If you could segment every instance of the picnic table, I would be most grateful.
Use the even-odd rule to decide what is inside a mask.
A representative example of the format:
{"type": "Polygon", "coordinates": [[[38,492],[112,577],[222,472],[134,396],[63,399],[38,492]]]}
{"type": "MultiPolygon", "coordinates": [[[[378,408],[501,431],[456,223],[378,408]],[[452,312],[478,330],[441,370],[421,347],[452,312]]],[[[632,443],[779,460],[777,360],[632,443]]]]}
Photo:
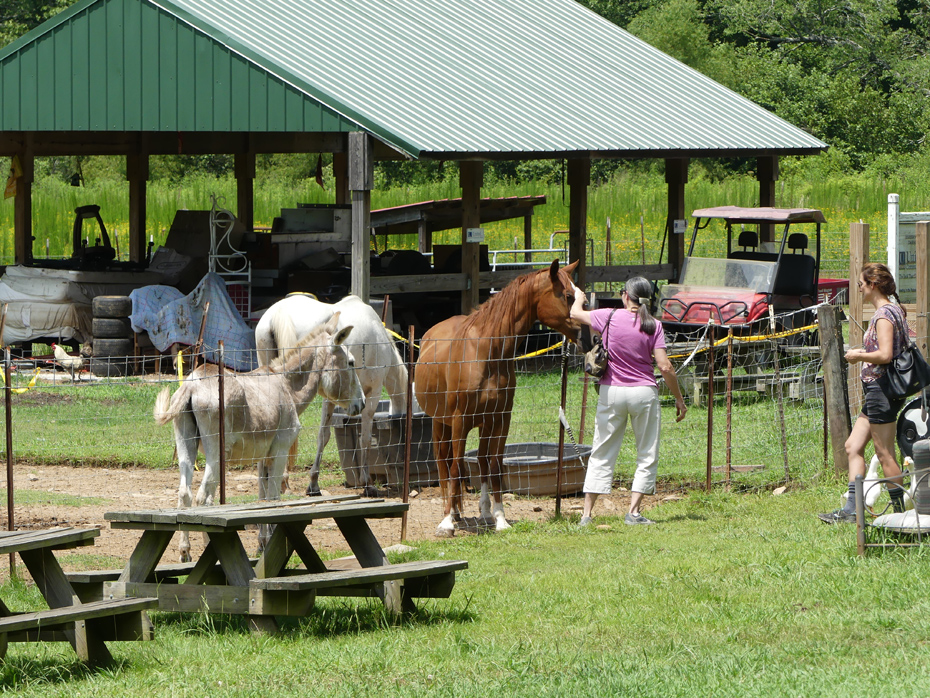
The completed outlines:
{"type": "Polygon", "coordinates": [[[15,613],[0,599],[0,657],[5,656],[9,642],[68,641],[83,661],[96,665],[109,663],[113,658],[104,642],[113,640],[151,640],[153,635],[152,626],[144,610],[157,606],[158,600],[153,597],[110,599],[84,603],[76,594],[52,551],[91,545],[100,532],[96,529],[78,529],[69,527],[34,531],[0,532],[0,554],[18,553],[50,609],[34,612],[15,613]]]}
{"type": "Polygon", "coordinates": [[[302,616],[312,610],[317,595],[378,596],[392,614],[416,611],[413,597],[448,597],[454,585],[455,571],[467,568],[466,561],[432,561],[391,564],[369,525],[368,519],[401,517],[409,504],[346,496],[163,510],[109,512],[104,515],[114,529],[142,530],[141,536],[124,569],[72,575],[71,579],[84,599],[157,597],[159,610],[177,612],[212,612],[247,615],[253,631],[274,633],[278,628],[274,615],[302,616]],[[314,521],[333,519],[362,568],[346,570],[327,567],[306,535],[306,527],[314,521]],[[175,532],[182,530],[206,532],[209,541],[199,559],[189,564],[158,566],[175,532]],[[246,526],[275,525],[271,538],[257,560],[250,560],[239,534],[246,526]],[[285,566],[295,552],[306,569],[289,569],[285,566]]]}

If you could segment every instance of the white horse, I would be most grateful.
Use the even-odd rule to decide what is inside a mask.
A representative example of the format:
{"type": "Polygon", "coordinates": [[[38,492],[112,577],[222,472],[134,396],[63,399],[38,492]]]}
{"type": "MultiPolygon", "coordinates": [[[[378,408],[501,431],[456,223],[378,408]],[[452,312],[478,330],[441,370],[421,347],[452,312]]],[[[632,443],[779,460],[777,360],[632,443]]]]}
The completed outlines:
{"type": "MultiPolygon", "coordinates": [[[[349,354],[344,345],[353,328],[336,329],[340,319],[336,315],[292,345],[284,357],[248,373],[224,373],[225,414],[224,425],[226,464],[256,462],[258,466],[260,499],[279,499],[287,458],[301,428],[299,416],[319,391],[327,401],[343,406],[348,414],[358,415],[364,407],[364,395],[349,354]]],[[[212,505],[217,484],[220,451],[219,432],[218,366],[207,364],[199,367],[186,378],[172,396],[168,387],[158,395],[154,410],[155,421],[163,425],[173,420],[181,479],[178,498],[179,509],[191,506],[193,468],[199,446],[205,454],[206,469],[194,503],[198,505],[212,505]]],[[[190,560],[190,544],[187,532],[182,531],[180,550],[182,563],[190,560]]],[[[260,534],[260,549],[267,543],[270,532],[264,528],[260,534]]]]}
{"type": "MultiPolygon", "coordinates": [[[[288,347],[292,346],[298,336],[332,317],[335,312],[340,314],[339,327],[353,326],[345,345],[355,359],[357,372],[366,398],[366,405],[361,415],[359,479],[367,496],[377,496],[377,492],[370,482],[368,466],[373,421],[384,386],[390,398],[390,411],[394,414],[406,412],[407,406],[407,369],[391,338],[376,312],[357,296],[348,296],[334,304],[326,304],[308,295],[295,294],[278,301],[263,314],[256,327],[255,334],[259,366],[266,365],[288,347]]],[[[320,495],[318,480],[323,451],[329,440],[334,403],[324,399],[316,452],[306,493],[312,495],[320,495]]],[[[291,460],[297,455],[295,442],[291,460]]]]}

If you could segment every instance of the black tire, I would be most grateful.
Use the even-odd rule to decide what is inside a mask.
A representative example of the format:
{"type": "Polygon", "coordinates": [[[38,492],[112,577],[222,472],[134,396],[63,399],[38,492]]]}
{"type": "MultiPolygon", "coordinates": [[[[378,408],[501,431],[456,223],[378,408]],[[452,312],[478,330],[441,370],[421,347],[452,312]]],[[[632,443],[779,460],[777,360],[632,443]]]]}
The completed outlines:
{"type": "Polygon", "coordinates": [[[92,312],[94,318],[125,318],[132,314],[132,304],[131,299],[127,296],[96,296],[92,302],[92,312]]]}
{"type": "Polygon", "coordinates": [[[93,357],[133,357],[134,353],[133,347],[133,343],[131,339],[118,339],[111,338],[99,339],[95,338],[93,344],[93,357]]]}
{"type": "Polygon", "coordinates": [[[125,358],[92,357],[90,360],[89,369],[92,374],[99,377],[120,377],[130,375],[134,372],[133,361],[131,357],[125,358]]]}
{"type": "Polygon", "coordinates": [[[116,318],[102,318],[94,317],[92,320],[92,335],[95,339],[121,339],[132,338],[133,334],[130,321],[128,317],[116,318]]]}

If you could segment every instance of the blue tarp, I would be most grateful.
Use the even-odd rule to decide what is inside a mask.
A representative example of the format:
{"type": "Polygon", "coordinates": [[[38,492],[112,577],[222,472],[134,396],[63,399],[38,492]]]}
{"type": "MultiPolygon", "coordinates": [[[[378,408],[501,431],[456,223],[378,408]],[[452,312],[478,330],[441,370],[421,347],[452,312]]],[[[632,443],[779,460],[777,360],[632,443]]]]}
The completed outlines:
{"type": "Polygon", "coordinates": [[[203,350],[207,361],[218,363],[218,341],[224,342],[224,364],[235,371],[249,371],[257,367],[254,330],[245,323],[226,290],[225,281],[216,273],[208,273],[191,293],[185,296],[174,287],[155,285],[131,291],[132,309],[131,322],[133,331],[148,333],[154,346],[160,351],[167,351],[172,344],[193,345],[197,342],[203,317],[205,304],[210,303],[203,338],[203,350]]]}

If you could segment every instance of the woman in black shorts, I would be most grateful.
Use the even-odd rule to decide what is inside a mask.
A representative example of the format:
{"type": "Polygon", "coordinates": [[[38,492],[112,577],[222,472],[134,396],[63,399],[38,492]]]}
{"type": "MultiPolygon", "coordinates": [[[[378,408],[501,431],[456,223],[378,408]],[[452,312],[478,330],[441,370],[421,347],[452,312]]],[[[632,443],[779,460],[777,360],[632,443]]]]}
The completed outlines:
{"type": "MultiPolygon", "coordinates": [[[[864,398],[862,409],[845,444],[849,466],[848,498],[844,507],[833,512],[817,515],[825,523],[855,522],[854,482],[857,475],[865,475],[865,448],[871,440],[886,478],[894,478],[902,473],[896,459],[896,420],[905,399],[889,399],[882,390],[878,381],[893,358],[899,355],[907,345],[906,312],[900,304],[894,279],[887,267],[879,263],[870,263],[863,267],[858,284],[863,300],[873,305],[875,312],[864,335],[862,349],[849,349],[845,357],[849,363],[862,363],[861,376],[864,398]],[[897,300],[898,304],[891,303],[891,296],[897,300]]],[[[888,485],[894,511],[904,511],[904,491],[900,486],[888,485]]]]}

